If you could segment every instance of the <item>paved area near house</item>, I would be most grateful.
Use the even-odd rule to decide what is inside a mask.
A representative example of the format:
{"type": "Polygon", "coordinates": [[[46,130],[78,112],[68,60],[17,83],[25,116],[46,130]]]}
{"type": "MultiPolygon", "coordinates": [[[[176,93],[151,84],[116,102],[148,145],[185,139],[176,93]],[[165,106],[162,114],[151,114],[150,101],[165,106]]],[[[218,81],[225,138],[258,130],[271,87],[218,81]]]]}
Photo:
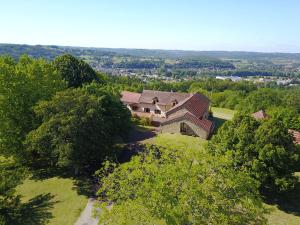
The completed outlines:
{"type": "Polygon", "coordinates": [[[92,198],[90,198],[85,208],[82,212],[80,216],[74,225],[98,225],[98,218],[94,218],[93,215],[93,206],[96,200],[92,198]]]}

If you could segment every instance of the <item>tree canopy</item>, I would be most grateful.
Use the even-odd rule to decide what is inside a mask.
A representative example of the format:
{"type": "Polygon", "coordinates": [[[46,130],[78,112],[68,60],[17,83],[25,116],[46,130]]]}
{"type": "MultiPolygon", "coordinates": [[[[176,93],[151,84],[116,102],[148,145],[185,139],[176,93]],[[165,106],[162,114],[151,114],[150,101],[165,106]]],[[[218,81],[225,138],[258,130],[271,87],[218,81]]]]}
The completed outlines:
{"type": "Polygon", "coordinates": [[[215,155],[227,155],[231,157],[231,161],[230,165],[237,170],[245,171],[260,182],[261,187],[268,188],[278,191],[284,191],[292,188],[296,180],[293,174],[299,166],[299,148],[293,143],[293,139],[286,126],[280,120],[274,119],[264,120],[258,121],[250,116],[239,114],[231,121],[227,121],[219,130],[217,134],[212,139],[208,146],[208,150],[215,155]]]}
{"type": "Polygon", "coordinates": [[[128,111],[119,100],[119,97],[107,91],[96,84],[91,84],[82,88],[74,89],[69,89],[57,93],[51,100],[41,102],[34,108],[37,115],[42,121],[41,125],[27,135],[26,142],[27,150],[33,160],[39,159],[44,160],[50,165],[71,167],[75,169],[76,174],[81,167],[88,166],[92,167],[99,164],[102,160],[112,152],[112,145],[117,135],[121,135],[128,127],[130,119],[130,115],[128,111]]]}
{"type": "Polygon", "coordinates": [[[251,224],[265,224],[262,203],[258,193],[256,183],[244,173],[224,168],[225,159],[212,157],[208,155],[192,154],[186,149],[183,151],[166,149],[150,146],[141,154],[132,158],[130,162],[117,166],[106,161],[103,169],[98,172],[101,179],[101,185],[98,194],[104,202],[101,205],[100,222],[107,225],[114,224],[130,224],[134,225],[147,224],[251,224]],[[190,156],[195,155],[195,158],[190,156]]]}
{"type": "Polygon", "coordinates": [[[38,125],[38,121],[33,112],[33,107],[39,100],[47,100],[58,91],[66,88],[66,84],[61,78],[60,74],[56,72],[52,65],[41,59],[36,60],[25,56],[21,57],[16,63],[12,58],[3,56],[4,57],[0,57],[0,135],[0,153],[2,154],[19,156],[18,158],[22,159],[24,151],[23,150],[23,142],[27,133],[38,125]]]}
{"type": "Polygon", "coordinates": [[[69,54],[67,54],[56,57],[53,63],[54,66],[57,70],[62,76],[65,81],[67,81],[69,87],[79,87],[83,85],[85,83],[90,83],[93,81],[99,81],[99,77],[98,77],[96,72],[91,68],[89,64],[80,59],[78,59],[73,56],[69,54]]]}

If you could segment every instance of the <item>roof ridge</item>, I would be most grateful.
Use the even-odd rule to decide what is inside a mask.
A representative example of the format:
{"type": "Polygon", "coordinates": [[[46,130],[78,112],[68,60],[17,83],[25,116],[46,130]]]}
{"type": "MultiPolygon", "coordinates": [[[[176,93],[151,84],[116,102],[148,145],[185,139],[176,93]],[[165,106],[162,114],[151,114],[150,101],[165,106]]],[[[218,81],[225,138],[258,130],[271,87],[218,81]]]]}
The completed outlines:
{"type": "Polygon", "coordinates": [[[168,120],[168,119],[161,124],[168,122],[171,122],[172,121],[186,116],[186,114],[191,114],[192,115],[190,112],[186,111],[186,112],[182,114],[177,116],[176,118],[176,116],[168,120]]]}
{"type": "Polygon", "coordinates": [[[176,105],[170,109],[165,113],[167,113],[183,105],[190,99],[195,95],[191,93],[190,92],[190,96],[185,99],[184,100],[180,102],[176,105]]]}
{"type": "Polygon", "coordinates": [[[199,126],[203,129],[207,131],[209,131],[210,130],[212,125],[212,121],[207,119],[200,119],[195,116],[195,115],[188,111],[183,114],[179,116],[173,118],[169,120],[167,120],[161,123],[161,125],[164,125],[168,123],[172,123],[174,120],[178,120],[179,119],[184,118],[188,120],[192,123],[193,123],[198,126],[199,126]],[[193,119],[197,121],[197,123],[193,121],[190,120],[188,116],[192,117],[193,119]],[[208,123],[210,124],[207,124],[208,123]]]}

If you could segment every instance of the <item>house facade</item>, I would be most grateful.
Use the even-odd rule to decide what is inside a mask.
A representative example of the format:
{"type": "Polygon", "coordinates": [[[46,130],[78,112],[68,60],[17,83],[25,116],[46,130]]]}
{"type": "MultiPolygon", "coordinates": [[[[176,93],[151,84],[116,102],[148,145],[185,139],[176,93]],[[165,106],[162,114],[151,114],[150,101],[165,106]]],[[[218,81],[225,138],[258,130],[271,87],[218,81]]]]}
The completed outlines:
{"type": "Polygon", "coordinates": [[[206,139],[209,137],[213,129],[213,122],[209,118],[209,110],[210,102],[207,97],[199,93],[192,94],[188,93],[165,92],[159,91],[145,90],[141,93],[135,93],[126,91],[122,92],[122,96],[121,100],[133,114],[144,117],[149,117],[153,121],[159,124],[162,133],[178,133],[200,137],[206,139]]]}

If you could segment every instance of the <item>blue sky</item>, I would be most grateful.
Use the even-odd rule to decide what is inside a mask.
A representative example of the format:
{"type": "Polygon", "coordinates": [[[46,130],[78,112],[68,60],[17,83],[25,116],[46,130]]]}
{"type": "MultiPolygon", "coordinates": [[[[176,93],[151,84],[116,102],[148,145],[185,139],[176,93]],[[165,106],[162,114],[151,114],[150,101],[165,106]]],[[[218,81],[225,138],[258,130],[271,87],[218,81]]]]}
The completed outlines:
{"type": "Polygon", "coordinates": [[[175,49],[200,50],[235,50],[276,52],[300,52],[300,0],[294,0],[121,0],[11,0],[0,0],[0,43],[39,44],[48,44],[95,47],[175,49]]]}

